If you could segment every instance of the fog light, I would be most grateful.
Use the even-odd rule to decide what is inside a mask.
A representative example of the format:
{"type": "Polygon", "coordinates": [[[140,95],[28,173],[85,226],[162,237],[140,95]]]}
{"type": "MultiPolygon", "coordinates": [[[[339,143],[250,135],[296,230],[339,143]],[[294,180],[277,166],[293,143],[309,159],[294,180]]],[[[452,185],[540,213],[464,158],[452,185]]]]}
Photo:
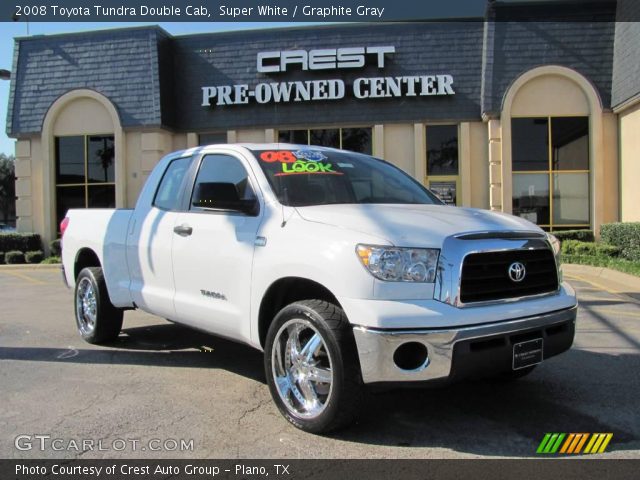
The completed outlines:
{"type": "Polygon", "coordinates": [[[394,353],[393,360],[396,366],[402,370],[411,371],[419,370],[425,368],[428,363],[428,352],[426,346],[418,342],[408,342],[398,347],[394,353]]]}

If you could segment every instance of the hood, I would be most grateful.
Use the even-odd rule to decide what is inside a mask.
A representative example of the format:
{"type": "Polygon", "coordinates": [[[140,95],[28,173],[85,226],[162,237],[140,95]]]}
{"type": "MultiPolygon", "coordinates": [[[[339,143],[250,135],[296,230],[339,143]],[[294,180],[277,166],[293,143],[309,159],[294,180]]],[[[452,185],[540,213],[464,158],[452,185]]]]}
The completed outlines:
{"type": "Polygon", "coordinates": [[[321,223],[364,233],[386,239],[395,246],[421,247],[439,247],[445,237],[468,232],[512,231],[543,233],[540,228],[526,220],[507,214],[478,209],[453,207],[441,205],[423,205],[339,204],[302,207],[295,207],[301,217],[307,221],[321,223]]]}

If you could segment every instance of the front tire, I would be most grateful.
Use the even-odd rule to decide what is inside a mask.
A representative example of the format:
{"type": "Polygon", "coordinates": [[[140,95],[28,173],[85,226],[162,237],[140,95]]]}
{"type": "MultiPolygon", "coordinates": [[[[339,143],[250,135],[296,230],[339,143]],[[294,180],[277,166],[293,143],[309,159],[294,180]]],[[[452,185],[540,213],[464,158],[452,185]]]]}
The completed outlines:
{"type": "Polygon", "coordinates": [[[89,343],[96,344],[112,341],[116,339],[121,331],[123,318],[123,311],[113,306],[109,298],[101,267],[87,267],[82,270],[77,277],[74,298],[76,323],[79,332],[83,339],[89,343]]]}
{"type": "Polygon", "coordinates": [[[360,371],[351,327],[342,309],[328,302],[319,300],[306,300],[291,304],[280,311],[272,323],[267,334],[265,349],[265,373],[272,397],[283,416],[297,428],[313,433],[323,433],[343,427],[354,420],[357,409],[361,407],[359,400],[362,391],[360,371]]]}

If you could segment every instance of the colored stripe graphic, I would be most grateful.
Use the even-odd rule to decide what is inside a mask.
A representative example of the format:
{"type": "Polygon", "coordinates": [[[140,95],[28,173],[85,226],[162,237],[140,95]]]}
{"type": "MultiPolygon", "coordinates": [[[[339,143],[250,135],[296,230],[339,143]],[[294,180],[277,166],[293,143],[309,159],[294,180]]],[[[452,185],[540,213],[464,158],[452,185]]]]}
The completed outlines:
{"type": "Polygon", "coordinates": [[[598,434],[592,434],[592,435],[584,451],[585,454],[591,453],[591,449],[596,441],[598,436],[598,434]]]}
{"type": "Polygon", "coordinates": [[[536,453],[540,454],[541,452],[542,454],[547,443],[551,436],[551,434],[550,433],[546,433],[537,450],[536,453]]]}
{"type": "Polygon", "coordinates": [[[566,435],[565,433],[547,433],[544,437],[537,450],[537,453],[549,454],[553,454],[557,452],[562,442],[566,435]]]}
{"type": "Polygon", "coordinates": [[[582,437],[579,442],[575,448],[575,451],[571,452],[572,453],[576,453],[576,454],[580,453],[590,434],[584,433],[580,435],[582,436],[582,437]]]}
{"type": "Polygon", "coordinates": [[[572,433],[568,434],[562,433],[546,433],[537,449],[537,454],[553,454],[557,453],[564,454],[578,454],[582,453],[586,454],[603,453],[613,437],[613,433],[596,433],[592,434],[586,433],[572,433]],[[586,442],[586,447],[583,449],[586,442]]]}
{"type": "Polygon", "coordinates": [[[613,434],[611,433],[607,433],[605,438],[598,452],[596,453],[604,453],[605,450],[613,436],[613,434]]]}

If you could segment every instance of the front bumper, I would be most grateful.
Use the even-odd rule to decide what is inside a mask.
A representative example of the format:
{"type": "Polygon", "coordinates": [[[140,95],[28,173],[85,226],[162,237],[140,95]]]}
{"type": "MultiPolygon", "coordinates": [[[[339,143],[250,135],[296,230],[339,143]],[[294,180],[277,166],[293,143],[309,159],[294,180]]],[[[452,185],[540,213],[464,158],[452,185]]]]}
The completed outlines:
{"type": "Polygon", "coordinates": [[[544,314],[493,323],[456,328],[397,330],[383,330],[359,326],[353,327],[364,383],[389,382],[411,382],[456,379],[473,376],[483,376],[510,370],[513,344],[536,338],[543,338],[543,359],[548,358],[568,350],[573,343],[577,306],[544,314]],[[399,368],[393,360],[398,347],[411,342],[415,342],[426,346],[428,356],[426,361],[416,368],[409,370],[399,368]]]}

